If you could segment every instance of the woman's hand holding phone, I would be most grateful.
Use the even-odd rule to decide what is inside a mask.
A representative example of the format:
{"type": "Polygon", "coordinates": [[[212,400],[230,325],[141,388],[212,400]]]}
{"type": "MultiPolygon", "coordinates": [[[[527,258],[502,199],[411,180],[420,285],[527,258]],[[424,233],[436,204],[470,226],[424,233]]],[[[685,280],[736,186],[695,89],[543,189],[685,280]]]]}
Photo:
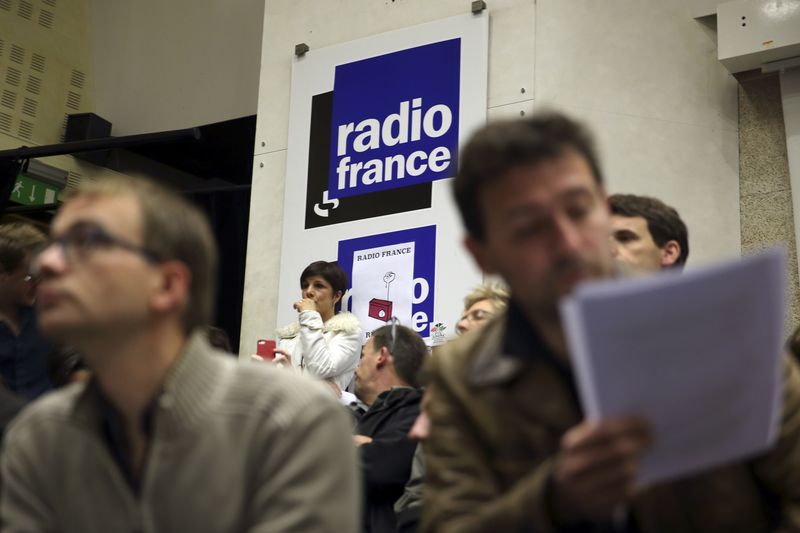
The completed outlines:
{"type": "Polygon", "coordinates": [[[257,342],[257,354],[252,357],[254,358],[258,358],[264,361],[268,361],[281,366],[292,366],[291,359],[291,354],[283,349],[276,347],[276,341],[272,340],[262,339],[257,342]]]}
{"type": "Polygon", "coordinates": [[[274,359],[272,360],[273,364],[277,364],[281,366],[285,366],[292,367],[291,354],[284,350],[277,347],[274,351],[274,359]]]}
{"type": "Polygon", "coordinates": [[[257,341],[257,347],[256,354],[263,359],[271,361],[275,359],[276,344],[275,340],[262,339],[257,341]]]}

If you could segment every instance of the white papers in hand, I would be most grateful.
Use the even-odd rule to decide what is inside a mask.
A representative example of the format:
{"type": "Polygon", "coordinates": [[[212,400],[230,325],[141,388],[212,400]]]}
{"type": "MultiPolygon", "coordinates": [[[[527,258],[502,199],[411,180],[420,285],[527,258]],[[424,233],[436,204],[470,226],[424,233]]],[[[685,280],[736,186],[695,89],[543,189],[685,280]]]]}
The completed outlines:
{"type": "Polygon", "coordinates": [[[785,275],[786,253],[781,249],[775,249],[734,262],[684,273],[668,273],[637,279],[583,284],[561,303],[561,314],[586,418],[597,420],[620,415],[641,415],[651,423],[655,444],[642,458],[638,482],[642,485],[686,475],[766,450],[777,436],[780,415],[782,334],[785,303],[785,275]]]}

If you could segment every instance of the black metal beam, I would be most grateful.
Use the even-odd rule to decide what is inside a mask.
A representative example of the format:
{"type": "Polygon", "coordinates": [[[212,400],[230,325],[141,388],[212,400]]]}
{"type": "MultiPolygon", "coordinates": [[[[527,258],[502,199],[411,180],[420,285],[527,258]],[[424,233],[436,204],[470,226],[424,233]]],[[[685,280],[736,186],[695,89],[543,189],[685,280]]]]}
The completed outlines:
{"type": "Polygon", "coordinates": [[[28,205],[7,207],[4,212],[6,214],[18,214],[35,213],[49,211],[53,211],[58,210],[61,204],[59,203],[54,203],[52,204],[28,205]]]}
{"type": "Polygon", "coordinates": [[[241,185],[221,186],[205,188],[193,189],[187,189],[180,192],[187,195],[200,194],[205,194],[225,192],[240,192],[252,189],[250,184],[245,185],[241,185]]]}
{"type": "Polygon", "coordinates": [[[201,138],[200,128],[190,128],[186,129],[126,136],[94,139],[31,147],[23,147],[16,149],[0,151],[0,161],[14,161],[84,152],[122,148],[128,148],[153,143],[158,143],[183,140],[197,140],[201,138]]]}

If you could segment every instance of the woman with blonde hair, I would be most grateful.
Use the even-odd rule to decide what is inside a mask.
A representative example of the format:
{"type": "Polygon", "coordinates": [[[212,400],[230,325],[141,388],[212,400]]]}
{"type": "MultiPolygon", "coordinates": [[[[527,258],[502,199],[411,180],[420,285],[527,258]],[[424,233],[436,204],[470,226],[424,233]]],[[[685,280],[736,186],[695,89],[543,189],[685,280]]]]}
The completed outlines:
{"type": "Polygon", "coordinates": [[[497,282],[488,282],[478,286],[469,293],[464,299],[464,312],[456,326],[456,333],[463,334],[474,329],[479,329],[495,315],[506,308],[510,296],[508,290],[501,284],[497,282]]]}

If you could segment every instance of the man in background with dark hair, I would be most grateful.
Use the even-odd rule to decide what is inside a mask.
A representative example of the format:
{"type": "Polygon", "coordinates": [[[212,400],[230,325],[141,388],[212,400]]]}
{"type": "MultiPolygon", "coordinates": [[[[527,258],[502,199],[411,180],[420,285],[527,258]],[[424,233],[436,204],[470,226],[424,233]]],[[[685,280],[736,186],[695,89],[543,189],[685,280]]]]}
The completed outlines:
{"type": "Polygon", "coordinates": [[[347,416],[321,386],[300,375],[283,372],[268,365],[244,365],[211,348],[202,327],[212,320],[216,275],[216,245],[204,215],[177,194],[149,181],[110,178],[83,183],[62,206],[52,223],[52,238],[32,262],[32,274],[38,277],[37,304],[42,332],[80,352],[93,373],[89,383],[61,388],[27,407],[8,428],[0,457],[2,532],[47,531],[102,533],[125,531],[199,532],[261,532],[354,531],[359,523],[359,481],[347,416]]]}
{"type": "Polygon", "coordinates": [[[52,349],[52,344],[39,333],[37,318],[33,306],[35,288],[28,271],[30,257],[46,240],[46,236],[31,224],[15,222],[0,225],[0,378],[11,391],[28,400],[36,398],[51,388],[48,373],[49,366],[48,357],[52,349]]]}
{"type": "Polygon", "coordinates": [[[662,269],[673,268],[682,269],[687,261],[689,253],[688,234],[687,227],[676,210],[656,198],[626,194],[616,194],[609,197],[609,205],[611,210],[612,238],[613,245],[612,252],[616,260],[627,265],[637,272],[656,272],[662,269]]]}
{"type": "Polygon", "coordinates": [[[359,420],[353,438],[360,451],[365,492],[364,531],[370,533],[395,533],[397,528],[393,505],[402,493],[409,476],[416,445],[407,435],[420,410],[421,391],[417,387],[417,377],[427,355],[427,348],[421,338],[411,329],[394,323],[382,327],[375,331],[363,348],[360,364],[355,373],[355,393],[369,408],[359,420]]]}
{"type": "Polygon", "coordinates": [[[431,360],[428,376],[430,435],[423,448],[427,470],[422,532],[473,533],[488,531],[553,531],[661,533],[691,531],[759,532],[800,530],[800,379],[796,365],[785,365],[784,412],[779,436],[773,448],[751,460],[734,461],[677,480],[648,487],[637,487],[637,467],[654,439],[647,421],[633,415],[593,420],[584,419],[558,308],[561,298],[571,293],[580,282],[614,276],[609,208],[590,134],[579,124],[563,115],[550,113],[521,120],[492,122],[478,131],[461,151],[461,160],[453,188],[467,232],[466,245],[484,272],[502,275],[511,290],[508,311],[485,326],[480,335],[466,335],[439,348],[431,360]]]}

